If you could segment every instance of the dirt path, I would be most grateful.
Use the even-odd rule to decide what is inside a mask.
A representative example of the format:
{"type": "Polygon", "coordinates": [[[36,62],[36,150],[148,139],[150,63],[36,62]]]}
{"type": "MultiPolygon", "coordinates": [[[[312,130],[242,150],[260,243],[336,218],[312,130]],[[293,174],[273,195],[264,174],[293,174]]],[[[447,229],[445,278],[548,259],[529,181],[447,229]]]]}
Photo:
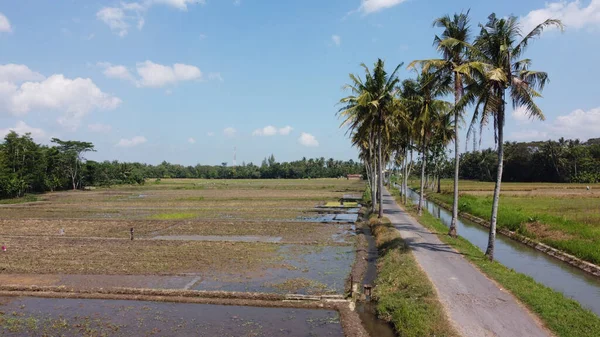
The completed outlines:
{"type": "Polygon", "coordinates": [[[412,249],[416,259],[437,289],[440,299],[457,329],[464,336],[471,336],[475,337],[488,336],[516,337],[525,336],[551,336],[532,315],[515,300],[513,296],[497,286],[453,249],[439,240],[436,235],[431,233],[398,206],[388,191],[384,189],[383,198],[384,215],[389,218],[396,229],[400,231],[402,237],[412,249]]]}

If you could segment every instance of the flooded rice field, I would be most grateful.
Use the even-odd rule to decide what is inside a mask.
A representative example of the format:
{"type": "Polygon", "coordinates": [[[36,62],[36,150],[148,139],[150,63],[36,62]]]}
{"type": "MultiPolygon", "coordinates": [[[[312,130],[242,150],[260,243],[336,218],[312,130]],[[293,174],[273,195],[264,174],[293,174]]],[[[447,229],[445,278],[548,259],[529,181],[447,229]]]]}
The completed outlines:
{"type": "MultiPolygon", "coordinates": [[[[359,207],[317,208],[321,205],[338,202],[343,195],[362,193],[363,182],[338,179],[294,181],[250,181],[164,180],[158,184],[45,194],[36,202],[0,206],[0,244],[7,248],[0,260],[0,285],[33,286],[63,286],[74,291],[105,290],[124,288],[240,292],[313,295],[344,294],[347,290],[347,281],[356,256],[355,238],[359,207]]],[[[112,335],[301,336],[343,336],[337,311],[143,302],[115,300],[9,297],[0,299],[0,335],[112,335]]]]}
{"type": "Polygon", "coordinates": [[[339,315],[336,311],[320,310],[213,305],[116,300],[22,298],[0,297],[0,335],[5,336],[41,335],[59,336],[223,336],[344,336],[340,323],[339,315]]]}

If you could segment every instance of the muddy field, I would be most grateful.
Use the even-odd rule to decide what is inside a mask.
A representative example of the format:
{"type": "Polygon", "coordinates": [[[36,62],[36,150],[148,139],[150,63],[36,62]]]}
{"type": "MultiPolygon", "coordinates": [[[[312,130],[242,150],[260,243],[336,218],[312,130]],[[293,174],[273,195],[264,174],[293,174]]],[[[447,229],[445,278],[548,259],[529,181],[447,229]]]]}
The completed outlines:
{"type": "MultiPolygon", "coordinates": [[[[104,275],[108,278],[105,285],[118,286],[119,275],[131,276],[125,282],[129,287],[137,274],[146,278],[183,277],[188,281],[184,286],[190,289],[211,289],[314,293],[343,293],[344,282],[354,258],[354,227],[349,221],[341,220],[334,223],[320,223],[322,215],[314,207],[338,200],[345,193],[360,193],[363,183],[341,179],[301,180],[216,181],[191,179],[150,182],[143,186],[98,189],[91,191],[73,191],[44,194],[37,202],[0,206],[0,243],[8,248],[0,262],[0,280],[11,283],[11,275],[48,275],[55,285],[77,286],[77,280],[81,280],[81,287],[89,287],[87,275],[97,275],[94,285],[101,286],[104,275]],[[130,228],[134,228],[134,240],[130,240],[130,228]]],[[[139,286],[144,287],[148,282],[142,282],[139,286]]]]}
{"type": "MultiPolygon", "coordinates": [[[[335,204],[345,194],[361,195],[364,183],[338,179],[317,180],[255,180],[249,181],[167,180],[136,186],[52,193],[39,196],[36,202],[0,205],[0,243],[8,249],[0,255],[0,285],[67,287],[75,291],[106,290],[124,288],[189,290],[314,295],[345,294],[349,272],[356,256],[355,231],[356,208],[320,208],[328,204],[335,204]]],[[[189,335],[191,331],[208,336],[216,335],[231,336],[310,335],[337,336],[342,334],[337,312],[324,310],[282,309],[100,300],[44,299],[24,297],[0,299],[0,335],[44,334],[73,335],[189,335]]]]}

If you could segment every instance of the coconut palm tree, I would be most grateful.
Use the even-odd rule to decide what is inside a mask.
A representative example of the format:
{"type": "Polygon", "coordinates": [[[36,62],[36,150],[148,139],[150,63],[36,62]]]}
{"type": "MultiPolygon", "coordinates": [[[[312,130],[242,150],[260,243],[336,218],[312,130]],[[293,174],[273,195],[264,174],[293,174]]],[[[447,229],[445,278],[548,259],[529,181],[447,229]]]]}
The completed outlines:
{"type": "MultiPolygon", "coordinates": [[[[371,72],[365,64],[361,64],[365,72],[365,79],[364,81],[358,76],[350,74],[351,82],[343,88],[351,90],[353,95],[344,98],[339,102],[344,105],[338,114],[345,119],[344,123],[355,129],[362,125],[369,125],[369,134],[375,131],[376,137],[377,158],[376,162],[377,170],[376,174],[377,184],[378,201],[381,202],[382,197],[383,183],[382,170],[383,172],[383,156],[382,152],[384,139],[389,139],[389,134],[391,130],[391,125],[390,120],[393,113],[393,101],[395,88],[399,81],[396,74],[402,64],[398,65],[390,75],[385,70],[384,60],[378,59],[371,72]]],[[[380,204],[378,216],[379,218],[383,217],[383,209],[380,204]]]]}
{"type": "MultiPolygon", "coordinates": [[[[465,13],[456,14],[452,17],[446,15],[436,19],[433,24],[435,27],[444,28],[441,36],[435,36],[434,43],[437,49],[442,55],[441,59],[420,60],[412,62],[408,67],[413,67],[417,64],[421,64],[426,69],[429,67],[434,67],[438,69],[436,76],[452,77],[455,103],[456,106],[464,92],[463,79],[461,74],[456,70],[460,67],[471,64],[468,55],[470,35],[469,18],[469,10],[465,13]]],[[[459,122],[462,116],[463,110],[454,109],[454,150],[455,160],[454,183],[454,192],[452,218],[449,231],[449,235],[453,237],[457,237],[458,197],[458,185],[460,160],[459,143],[459,130],[460,126],[459,122]]]]}
{"type": "Polygon", "coordinates": [[[402,167],[402,172],[401,195],[404,202],[406,204],[407,190],[408,162],[408,153],[411,148],[412,136],[412,120],[410,117],[410,113],[409,108],[403,98],[401,88],[399,88],[396,93],[396,97],[394,100],[394,113],[392,118],[394,131],[392,132],[390,142],[391,149],[396,151],[395,163],[400,167],[402,167]]]}
{"type": "Polygon", "coordinates": [[[373,130],[374,120],[375,117],[370,109],[359,101],[364,85],[359,77],[352,75],[353,85],[348,84],[346,87],[351,89],[354,94],[344,98],[339,102],[345,105],[338,111],[338,116],[344,119],[342,123],[341,127],[348,127],[348,130],[351,134],[352,145],[358,148],[359,152],[359,156],[365,165],[369,187],[371,194],[371,213],[375,212],[377,204],[376,191],[377,193],[376,174],[376,134],[373,130]]]}
{"type": "Polygon", "coordinates": [[[486,254],[490,260],[494,259],[495,238],[503,165],[503,151],[506,96],[507,90],[514,108],[523,108],[531,118],[545,119],[542,111],[533,100],[541,96],[540,92],[549,81],[547,73],[539,71],[530,70],[531,60],[521,58],[532,39],[539,37],[545,28],[552,26],[563,28],[561,20],[549,19],[540,24],[527,34],[522,33],[520,24],[517,17],[499,18],[492,14],[485,25],[480,25],[481,31],[469,52],[476,60],[475,65],[459,67],[456,71],[467,77],[469,82],[465,95],[457,107],[462,107],[469,102],[476,104],[471,128],[478,123],[482,128],[492,117],[497,146],[498,166],[497,175],[495,184],[488,244],[486,254]]]}
{"type": "Polygon", "coordinates": [[[418,207],[418,216],[422,215],[423,198],[425,179],[425,173],[428,149],[436,128],[442,120],[441,116],[448,113],[453,107],[451,103],[438,99],[450,93],[450,84],[448,78],[436,76],[436,69],[429,67],[424,69],[418,76],[416,80],[403,81],[403,94],[413,113],[414,127],[422,155],[420,193],[418,207]]]}

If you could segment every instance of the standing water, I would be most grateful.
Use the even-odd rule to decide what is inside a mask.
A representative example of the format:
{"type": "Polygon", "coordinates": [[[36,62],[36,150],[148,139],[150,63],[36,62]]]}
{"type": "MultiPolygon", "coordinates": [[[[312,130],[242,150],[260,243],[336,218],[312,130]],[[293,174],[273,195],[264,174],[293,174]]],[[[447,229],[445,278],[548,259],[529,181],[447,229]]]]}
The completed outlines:
{"type": "MultiPolygon", "coordinates": [[[[505,266],[523,274],[530,276],[538,282],[547,286],[577,301],[600,316],[600,279],[584,272],[579,269],[536,250],[530,247],[498,234],[496,241],[494,258],[505,266]]],[[[487,247],[489,229],[464,219],[459,219],[457,226],[458,234],[484,251],[487,247]]],[[[428,200],[424,200],[424,207],[434,216],[440,219],[444,225],[449,227],[451,222],[451,213],[428,200]]],[[[409,189],[409,196],[414,202],[418,203],[419,194],[409,189]]]]}

